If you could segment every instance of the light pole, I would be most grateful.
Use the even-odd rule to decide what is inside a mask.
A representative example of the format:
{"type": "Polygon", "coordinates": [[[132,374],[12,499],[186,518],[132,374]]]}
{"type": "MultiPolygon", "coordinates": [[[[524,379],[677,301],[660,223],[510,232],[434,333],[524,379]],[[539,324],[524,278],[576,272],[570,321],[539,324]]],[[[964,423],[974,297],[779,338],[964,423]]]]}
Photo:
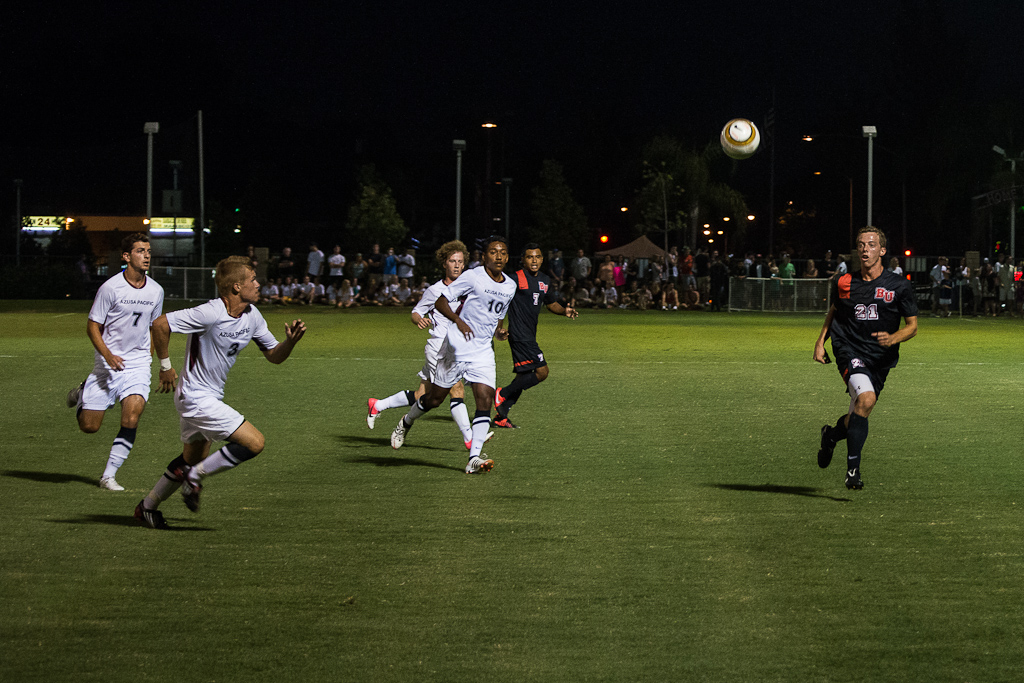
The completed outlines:
{"type": "Polygon", "coordinates": [[[501,181],[505,190],[505,236],[506,240],[510,239],[510,191],[513,180],[514,179],[505,177],[501,181]]]}
{"type": "Polygon", "coordinates": [[[1006,161],[1010,162],[1011,166],[1010,219],[1010,259],[1015,261],[1015,226],[1016,202],[1015,182],[1016,164],[1019,161],[1024,161],[1024,158],[1019,157],[1015,158],[1008,157],[1004,149],[998,146],[994,145],[992,149],[1006,161]]]}
{"type": "Polygon", "coordinates": [[[159,132],[159,122],[148,122],[144,124],[144,134],[148,136],[147,145],[147,183],[146,206],[146,215],[147,225],[152,216],[152,178],[153,156],[153,135],[159,132]]]}
{"type": "Polygon", "coordinates": [[[872,221],[873,195],[873,141],[877,134],[877,130],[876,126],[862,126],[863,137],[868,138],[868,166],[867,189],[867,220],[866,225],[873,225],[872,221]]]}
{"type": "Polygon", "coordinates": [[[493,188],[491,180],[492,164],[492,141],[493,135],[489,133],[499,126],[495,123],[489,121],[481,124],[481,128],[485,129],[486,141],[487,139],[485,174],[483,185],[484,191],[484,216],[486,229],[489,233],[493,232],[492,197],[493,188]]]}
{"type": "Polygon", "coordinates": [[[16,194],[16,214],[15,218],[16,230],[15,238],[16,252],[16,265],[20,267],[20,246],[23,218],[21,214],[21,190],[23,183],[23,179],[14,179],[14,183],[16,194]]]}
{"type": "Polygon", "coordinates": [[[456,190],[455,238],[456,240],[460,240],[461,212],[462,176],[462,154],[466,147],[466,140],[456,139],[452,141],[453,149],[457,155],[456,190]]]}

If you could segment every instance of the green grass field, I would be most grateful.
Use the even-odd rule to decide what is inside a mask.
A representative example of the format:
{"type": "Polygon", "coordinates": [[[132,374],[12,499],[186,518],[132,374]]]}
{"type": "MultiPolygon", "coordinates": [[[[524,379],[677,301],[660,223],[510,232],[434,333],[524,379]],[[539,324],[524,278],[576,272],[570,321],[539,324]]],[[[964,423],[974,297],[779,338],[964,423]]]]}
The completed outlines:
{"type": "MultiPolygon", "coordinates": [[[[364,425],[365,399],[415,387],[424,338],[402,311],[303,311],[310,331],[286,364],[272,367],[251,344],[232,371],[225,398],[268,436],[263,455],[207,482],[202,512],[192,516],[175,495],[163,508],[174,531],[162,533],[135,525],[131,512],[179,449],[177,419],[169,396],[154,394],[142,419],[135,448],[119,475],[124,494],[95,487],[119,421],[116,407],[97,435],[80,434],[63,397],[92,367],[83,302],[0,303],[0,386],[3,390],[0,543],[0,681],[1016,681],[1024,676],[1021,419],[1024,404],[1021,320],[921,320],[920,336],[905,345],[873,415],[863,463],[865,490],[848,493],[843,484],[844,445],[828,471],[815,466],[819,428],[848,407],[837,372],[810,361],[820,317],[583,311],[577,322],[544,315],[539,338],[551,365],[551,379],[524,395],[512,415],[522,430],[501,430],[484,450],[497,462],[491,474],[465,476],[465,451],[445,406],[418,422],[400,452],[387,443],[401,410],[385,412],[372,432],[364,425]]],[[[510,379],[508,347],[498,344],[499,382],[510,379]]],[[[270,325],[280,339],[286,315],[269,310],[270,325]]],[[[180,368],[184,338],[174,337],[171,356],[180,368]]]]}

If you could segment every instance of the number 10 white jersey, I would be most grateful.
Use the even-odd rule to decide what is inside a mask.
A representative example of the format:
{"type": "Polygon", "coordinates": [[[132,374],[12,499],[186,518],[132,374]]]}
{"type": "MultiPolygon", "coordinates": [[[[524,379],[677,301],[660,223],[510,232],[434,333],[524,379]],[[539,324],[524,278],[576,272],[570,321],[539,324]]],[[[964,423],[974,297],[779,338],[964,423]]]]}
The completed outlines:
{"type": "Polygon", "coordinates": [[[454,351],[457,362],[490,358],[493,363],[492,337],[498,324],[504,317],[517,288],[516,283],[504,274],[501,282],[496,282],[488,275],[485,266],[479,266],[464,273],[447,287],[443,294],[450,304],[466,296],[459,317],[472,329],[474,336],[468,342],[454,323],[449,327],[447,341],[454,351]]]}
{"type": "Polygon", "coordinates": [[[168,313],[167,318],[171,331],[188,334],[185,358],[177,391],[178,395],[192,399],[210,396],[222,401],[227,376],[239,352],[253,339],[261,350],[271,350],[279,343],[269,330],[264,318],[254,306],[249,305],[237,319],[228,314],[224,301],[218,298],[196,307],[168,313]]]}

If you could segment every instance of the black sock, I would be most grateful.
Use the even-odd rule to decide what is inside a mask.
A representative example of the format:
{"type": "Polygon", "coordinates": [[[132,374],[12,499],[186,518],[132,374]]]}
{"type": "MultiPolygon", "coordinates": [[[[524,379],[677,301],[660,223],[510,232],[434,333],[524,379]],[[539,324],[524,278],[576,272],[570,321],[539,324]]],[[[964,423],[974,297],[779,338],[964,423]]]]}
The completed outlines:
{"type": "Polygon", "coordinates": [[[185,460],[183,454],[180,454],[168,464],[165,476],[172,481],[182,481],[176,474],[178,470],[185,472],[190,467],[185,460]]]}
{"type": "Polygon", "coordinates": [[[537,385],[540,381],[537,377],[536,372],[529,372],[527,373],[518,373],[512,383],[502,389],[502,395],[509,406],[514,405],[522,393],[524,391],[537,385]]]}
{"type": "Polygon", "coordinates": [[[851,414],[849,419],[848,438],[848,446],[847,467],[848,471],[859,470],[861,459],[861,451],[868,435],[868,418],[860,416],[856,414],[851,414]]]}
{"type": "Polygon", "coordinates": [[[840,417],[835,425],[831,428],[830,437],[834,442],[837,442],[847,438],[848,428],[846,423],[847,415],[844,415],[840,417]]]}

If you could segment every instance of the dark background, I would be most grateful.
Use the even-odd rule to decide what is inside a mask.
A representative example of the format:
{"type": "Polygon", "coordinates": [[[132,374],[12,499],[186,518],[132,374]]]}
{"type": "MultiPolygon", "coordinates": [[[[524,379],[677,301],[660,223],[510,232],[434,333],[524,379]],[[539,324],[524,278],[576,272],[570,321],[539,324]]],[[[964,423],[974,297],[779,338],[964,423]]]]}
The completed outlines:
{"type": "MultiPolygon", "coordinates": [[[[607,3],[499,6],[465,3],[341,3],[313,8],[294,3],[209,3],[201,9],[163,3],[107,3],[77,8],[23,4],[5,9],[0,79],[6,120],[0,141],[5,190],[0,197],[5,226],[15,214],[12,178],[21,178],[23,214],[144,214],[147,120],[161,123],[155,143],[154,213],[159,214],[160,190],[171,187],[170,159],[182,159],[186,208],[196,214],[196,111],[203,110],[209,214],[240,208],[246,243],[305,250],[301,241],[356,242],[343,228],[360,164],[373,163],[392,188],[411,235],[429,241],[450,236],[454,220],[454,138],[466,139],[463,226],[468,235],[489,231],[484,171],[489,146],[493,178],[512,177],[512,229],[529,221],[528,200],[543,159],[559,160],[595,234],[611,233],[613,244],[633,238],[630,219],[618,210],[634,201],[640,181],[642,147],[657,134],[673,135],[695,149],[715,141],[726,120],[743,115],[762,126],[774,102],[775,214],[789,205],[814,211],[815,219],[787,245],[800,252],[845,247],[853,182],[855,228],[865,223],[867,148],[860,126],[876,125],[874,220],[901,250],[905,202],[907,244],[921,254],[991,249],[987,215],[972,210],[971,197],[1003,183],[1009,166],[990,150],[995,143],[1017,156],[1022,150],[1022,2],[855,2],[836,7],[799,0],[787,3],[607,3]],[[799,140],[807,132],[822,135],[812,144],[799,140]],[[479,128],[488,119],[499,124],[493,131],[479,128]]],[[[771,154],[766,139],[757,155],[745,162],[716,162],[715,173],[742,192],[759,220],[748,233],[745,247],[766,250],[771,154]]],[[[993,212],[993,240],[1005,233],[1006,205],[993,212]]],[[[492,215],[503,215],[502,194],[491,194],[492,215]]],[[[2,254],[13,250],[13,227],[0,240],[2,254]]]]}

